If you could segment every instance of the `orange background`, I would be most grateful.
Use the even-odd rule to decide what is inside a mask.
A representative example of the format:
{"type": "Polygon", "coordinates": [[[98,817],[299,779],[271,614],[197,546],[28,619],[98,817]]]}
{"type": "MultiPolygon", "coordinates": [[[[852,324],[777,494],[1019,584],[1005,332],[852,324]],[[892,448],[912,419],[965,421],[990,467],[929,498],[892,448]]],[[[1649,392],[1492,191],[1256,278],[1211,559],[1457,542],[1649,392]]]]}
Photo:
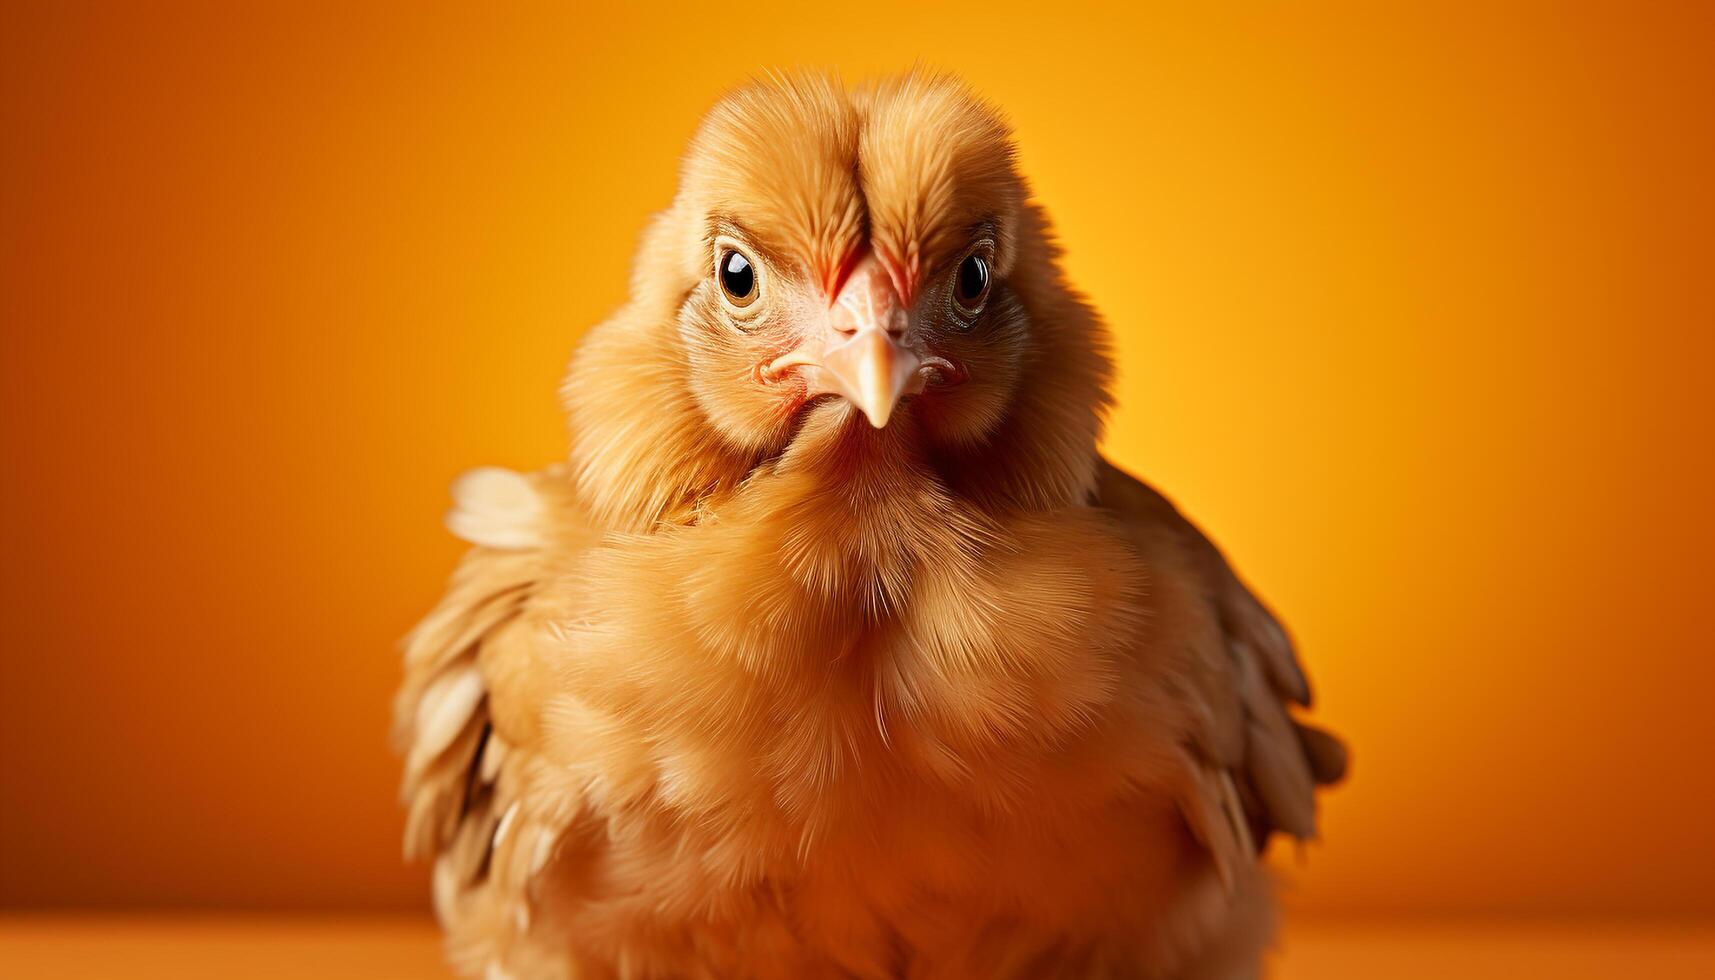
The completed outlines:
{"type": "Polygon", "coordinates": [[[736,0],[630,12],[613,3],[504,15],[322,5],[134,5],[129,13],[47,3],[0,12],[1,575],[0,906],[419,909],[427,872],[398,862],[397,764],[385,744],[398,638],[434,599],[460,548],[438,525],[449,479],[474,464],[533,468],[565,451],[554,388],[579,333],[621,302],[635,236],[672,192],[677,152],[714,96],[762,66],[837,66],[852,78],[924,61],[962,72],[1016,121],[1025,166],[1066,241],[1070,271],[1114,324],[1123,371],[1108,450],[1161,485],[1212,531],[1293,627],[1320,691],[1318,715],[1355,743],[1356,777],[1325,802],[1324,844],[1284,863],[1300,913],[1502,913],[1701,917],[1715,913],[1711,596],[1715,210],[1711,117],[1715,7],[1656,5],[1264,5],[1242,11],[981,4],[963,10],[870,0],[809,10],[736,0]]]}

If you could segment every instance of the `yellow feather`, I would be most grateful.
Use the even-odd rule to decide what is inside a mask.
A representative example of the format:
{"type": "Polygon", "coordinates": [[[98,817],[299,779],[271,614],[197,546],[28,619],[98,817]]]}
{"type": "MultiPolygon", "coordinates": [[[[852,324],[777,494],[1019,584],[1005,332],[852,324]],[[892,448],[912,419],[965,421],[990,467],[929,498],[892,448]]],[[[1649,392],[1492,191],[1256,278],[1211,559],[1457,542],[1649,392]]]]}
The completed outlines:
{"type": "Polygon", "coordinates": [[[455,967],[470,975],[707,977],[1173,975],[1202,964],[1256,961],[1271,915],[1253,829],[1312,830],[1311,780],[1344,762],[1333,737],[1295,728],[1282,698],[1308,699],[1286,638],[1203,537],[1152,491],[1102,462],[1096,450],[1112,367],[1100,318],[1064,281],[1046,218],[1018,174],[1005,121],[954,79],[921,72],[852,89],[819,74],[780,74],[723,98],[691,141],[676,197],[643,236],[627,304],[583,340],[562,390],[572,432],[569,463],[534,475],[478,469],[458,482],[448,527],[476,545],[441,602],[408,641],[399,711],[412,848],[437,851],[435,892],[455,967]],[[878,430],[841,400],[797,398],[757,372],[798,341],[853,260],[874,254],[954,372],[904,401],[878,430]],[[981,320],[955,330],[944,320],[951,273],[979,235],[997,278],[981,320]],[[753,321],[733,322],[715,290],[716,241],[743,239],[763,289],[753,321]]]}

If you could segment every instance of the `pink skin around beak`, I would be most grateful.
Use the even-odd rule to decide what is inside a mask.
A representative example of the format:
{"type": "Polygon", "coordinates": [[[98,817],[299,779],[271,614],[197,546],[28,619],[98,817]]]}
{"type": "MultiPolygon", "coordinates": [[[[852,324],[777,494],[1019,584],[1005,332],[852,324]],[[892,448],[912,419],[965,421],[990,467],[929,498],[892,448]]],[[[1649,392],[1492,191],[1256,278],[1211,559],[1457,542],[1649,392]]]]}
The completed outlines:
{"type": "Polygon", "coordinates": [[[764,366],[761,374],[770,381],[797,367],[808,384],[807,395],[837,394],[856,406],[876,429],[885,427],[901,397],[923,390],[926,380],[921,369],[946,365],[942,359],[920,355],[907,341],[909,318],[888,275],[874,255],[867,256],[853,269],[819,323],[811,326],[801,346],[764,366]]]}

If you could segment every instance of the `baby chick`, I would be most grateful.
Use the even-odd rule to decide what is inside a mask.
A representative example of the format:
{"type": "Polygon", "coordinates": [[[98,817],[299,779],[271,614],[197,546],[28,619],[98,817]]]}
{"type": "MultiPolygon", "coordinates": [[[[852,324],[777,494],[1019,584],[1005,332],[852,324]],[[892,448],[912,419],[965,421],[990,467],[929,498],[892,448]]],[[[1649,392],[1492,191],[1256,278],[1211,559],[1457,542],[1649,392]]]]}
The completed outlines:
{"type": "Polygon", "coordinates": [[[480,469],[457,483],[450,528],[474,544],[438,606],[410,636],[398,712],[410,854],[434,858],[434,896],[456,968],[472,976],[532,978],[1251,978],[1270,927],[1272,895],[1257,855],[1271,833],[1314,835],[1313,788],[1344,771],[1341,743],[1289,717],[1310,695],[1286,636],[1208,541],[1155,492],[1101,460],[1097,447],[1112,365],[1101,320],[1064,281],[1043,212],[1030,201],[1001,118],[953,79],[916,73],[851,90],[824,76],[777,77],[730,94],[709,113],[685,156],[678,193],[639,247],[629,303],[584,339],[563,389],[571,430],[570,460],[530,475],[480,469]]]}

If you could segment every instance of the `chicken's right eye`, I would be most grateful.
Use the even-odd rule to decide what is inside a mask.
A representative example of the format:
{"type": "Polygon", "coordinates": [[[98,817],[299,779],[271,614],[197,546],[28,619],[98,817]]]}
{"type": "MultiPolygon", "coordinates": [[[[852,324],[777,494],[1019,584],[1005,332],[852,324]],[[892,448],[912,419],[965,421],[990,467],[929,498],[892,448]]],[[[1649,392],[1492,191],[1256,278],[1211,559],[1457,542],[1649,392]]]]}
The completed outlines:
{"type": "Polygon", "coordinates": [[[718,277],[723,291],[731,304],[741,308],[749,306],[757,297],[758,293],[756,272],[750,260],[738,250],[728,249],[722,255],[718,264],[718,277]]]}

